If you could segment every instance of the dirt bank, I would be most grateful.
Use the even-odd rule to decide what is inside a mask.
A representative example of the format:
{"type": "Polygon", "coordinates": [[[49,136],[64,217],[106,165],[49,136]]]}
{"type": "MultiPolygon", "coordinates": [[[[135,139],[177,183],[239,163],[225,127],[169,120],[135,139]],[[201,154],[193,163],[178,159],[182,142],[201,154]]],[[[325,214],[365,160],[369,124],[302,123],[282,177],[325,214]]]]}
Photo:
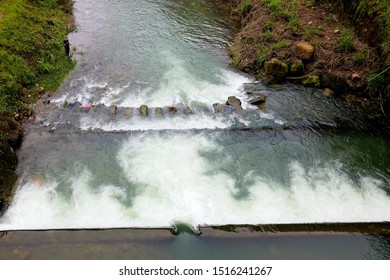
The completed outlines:
{"type": "Polygon", "coordinates": [[[387,28],[381,16],[385,12],[376,6],[364,6],[363,0],[357,2],[353,5],[347,5],[346,1],[281,0],[228,0],[231,10],[231,16],[242,24],[229,50],[232,66],[241,70],[255,75],[260,80],[289,81],[323,89],[325,95],[336,95],[346,99],[353,106],[362,108],[371,115],[383,116],[387,109],[386,95],[390,89],[387,77],[388,73],[386,69],[390,64],[386,48],[387,28]]]}

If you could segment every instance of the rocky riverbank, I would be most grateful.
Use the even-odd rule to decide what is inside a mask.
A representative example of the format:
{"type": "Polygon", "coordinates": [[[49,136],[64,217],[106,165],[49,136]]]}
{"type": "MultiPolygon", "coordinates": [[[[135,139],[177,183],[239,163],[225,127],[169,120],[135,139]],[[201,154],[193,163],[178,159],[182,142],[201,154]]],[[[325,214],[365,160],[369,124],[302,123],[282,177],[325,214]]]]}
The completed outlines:
{"type": "Polygon", "coordinates": [[[236,68],[255,75],[258,79],[278,82],[287,80],[296,83],[300,83],[310,87],[322,88],[324,95],[339,95],[355,107],[362,108],[371,115],[382,116],[386,114],[388,104],[387,100],[390,89],[388,80],[390,63],[389,54],[389,41],[387,21],[383,17],[390,11],[390,7],[384,1],[373,1],[369,4],[362,0],[347,6],[347,1],[281,0],[228,0],[231,10],[231,17],[240,22],[241,27],[235,37],[232,46],[228,49],[231,57],[231,65],[236,68]]]}
{"type": "Polygon", "coordinates": [[[15,151],[22,142],[22,122],[33,115],[30,105],[34,103],[42,94],[56,90],[74,65],[65,46],[66,35],[73,29],[74,23],[72,13],[72,0],[45,0],[39,1],[17,0],[2,0],[0,4],[0,129],[0,216],[10,203],[10,199],[18,176],[14,171],[17,163],[17,157],[15,151]]]}

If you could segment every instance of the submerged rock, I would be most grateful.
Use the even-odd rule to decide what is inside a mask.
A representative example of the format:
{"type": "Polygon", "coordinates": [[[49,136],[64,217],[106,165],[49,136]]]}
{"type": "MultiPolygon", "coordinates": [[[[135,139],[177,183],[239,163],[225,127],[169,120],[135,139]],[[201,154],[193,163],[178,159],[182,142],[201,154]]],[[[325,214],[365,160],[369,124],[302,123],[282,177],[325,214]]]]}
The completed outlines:
{"type": "Polygon", "coordinates": [[[223,112],[223,108],[224,104],[218,103],[214,103],[213,106],[214,112],[217,113],[221,113],[223,112]]]}
{"type": "Polygon", "coordinates": [[[185,109],[185,113],[188,115],[193,114],[193,112],[191,108],[190,107],[186,107],[185,109]]]}
{"type": "Polygon", "coordinates": [[[125,116],[129,116],[128,117],[132,115],[132,108],[126,108],[125,111],[125,116]]]}

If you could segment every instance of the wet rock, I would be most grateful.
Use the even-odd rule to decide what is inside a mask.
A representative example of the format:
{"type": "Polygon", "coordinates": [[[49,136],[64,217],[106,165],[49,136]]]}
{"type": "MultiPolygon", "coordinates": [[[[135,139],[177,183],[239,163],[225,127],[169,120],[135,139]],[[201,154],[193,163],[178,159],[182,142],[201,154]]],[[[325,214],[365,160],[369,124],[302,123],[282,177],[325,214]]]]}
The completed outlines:
{"type": "Polygon", "coordinates": [[[172,106],[173,107],[168,107],[168,111],[172,114],[176,114],[177,112],[177,108],[176,108],[172,106]]]}
{"type": "Polygon", "coordinates": [[[276,58],[273,58],[269,61],[265,62],[264,67],[264,68],[266,75],[274,76],[275,77],[280,78],[284,78],[288,76],[289,68],[287,64],[280,60],[276,58]]]}
{"type": "Polygon", "coordinates": [[[186,107],[185,110],[185,114],[189,115],[193,114],[193,112],[191,108],[190,107],[186,107]]]}
{"type": "Polygon", "coordinates": [[[260,105],[266,102],[267,97],[265,96],[259,96],[250,100],[249,101],[250,104],[255,105],[260,105]]]}
{"type": "Polygon", "coordinates": [[[249,100],[249,103],[258,107],[260,110],[265,111],[266,111],[266,103],[267,97],[265,96],[259,96],[253,99],[249,100]]]}
{"type": "Polygon", "coordinates": [[[223,112],[223,108],[224,104],[218,103],[214,103],[213,106],[214,112],[217,113],[221,113],[223,112]]]}
{"type": "Polygon", "coordinates": [[[302,82],[305,86],[314,87],[320,87],[321,85],[320,77],[315,75],[310,75],[303,79],[302,82]]]}
{"type": "Polygon", "coordinates": [[[334,91],[328,88],[327,88],[323,90],[323,95],[326,96],[330,96],[334,95],[334,91]]]}
{"type": "Polygon", "coordinates": [[[155,107],[155,115],[159,117],[163,116],[163,109],[161,107],[157,107],[156,109],[155,107]]]}
{"type": "Polygon", "coordinates": [[[303,64],[302,60],[295,59],[290,65],[289,68],[289,72],[291,76],[300,76],[304,74],[305,70],[304,64],[303,64]]]}
{"type": "Polygon", "coordinates": [[[235,110],[236,113],[241,114],[244,112],[243,108],[241,106],[241,100],[234,96],[230,96],[227,101],[226,104],[232,106],[235,110]]]}
{"type": "Polygon", "coordinates": [[[314,46],[305,41],[301,41],[297,43],[296,48],[296,53],[297,55],[300,59],[308,61],[312,59],[313,58],[315,49],[314,46]]]}
{"type": "Polygon", "coordinates": [[[111,105],[109,109],[109,113],[111,116],[116,115],[117,111],[117,106],[113,105],[111,105]]]}
{"type": "Polygon", "coordinates": [[[62,108],[68,108],[69,106],[69,104],[67,100],[65,100],[61,105],[62,108]]]}
{"type": "Polygon", "coordinates": [[[246,90],[246,94],[251,95],[256,95],[262,93],[262,90],[251,89],[247,89],[249,90],[246,90]]]}
{"type": "Polygon", "coordinates": [[[133,112],[132,108],[126,108],[125,111],[125,116],[129,117],[130,116],[134,113],[133,112]]]}
{"type": "Polygon", "coordinates": [[[140,110],[139,108],[140,112],[140,115],[143,116],[147,116],[149,115],[149,111],[148,106],[144,105],[141,105],[140,110]]]}

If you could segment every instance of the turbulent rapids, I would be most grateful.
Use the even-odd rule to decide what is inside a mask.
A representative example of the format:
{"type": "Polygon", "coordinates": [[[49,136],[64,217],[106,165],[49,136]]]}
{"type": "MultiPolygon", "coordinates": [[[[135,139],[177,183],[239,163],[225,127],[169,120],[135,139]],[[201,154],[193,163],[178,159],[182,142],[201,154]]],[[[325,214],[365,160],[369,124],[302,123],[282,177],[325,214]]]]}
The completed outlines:
{"type": "Polygon", "coordinates": [[[163,0],[103,1],[76,1],[75,8],[78,30],[69,38],[72,44],[85,55],[74,54],[78,60],[78,67],[57,93],[50,98],[50,104],[39,106],[36,121],[27,127],[23,145],[19,153],[19,184],[12,205],[0,219],[0,230],[16,229],[168,227],[177,222],[193,225],[318,223],[333,222],[373,222],[390,221],[390,146],[387,139],[366,133],[364,121],[356,114],[350,112],[342,102],[326,97],[315,91],[290,85],[269,86],[264,84],[251,85],[253,79],[230,69],[225,52],[231,33],[228,23],[214,14],[211,1],[167,1],[163,0]],[[241,99],[244,113],[231,112],[224,114],[216,114],[212,104],[225,102],[230,95],[241,99]],[[267,97],[267,108],[262,110],[250,104],[249,86],[256,87],[256,91],[267,97]],[[145,104],[152,108],[162,107],[164,114],[160,116],[153,111],[147,118],[138,114],[139,107],[145,104]],[[90,105],[97,108],[95,113],[85,111],[90,105]],[[117,110],[113,116],[108,110],[113,104],[117,110]],[[169,107],[179,108],[175,114],[169,114],[169,107]],[[185,113],[188,106],[193,114],[185,113]]]}

